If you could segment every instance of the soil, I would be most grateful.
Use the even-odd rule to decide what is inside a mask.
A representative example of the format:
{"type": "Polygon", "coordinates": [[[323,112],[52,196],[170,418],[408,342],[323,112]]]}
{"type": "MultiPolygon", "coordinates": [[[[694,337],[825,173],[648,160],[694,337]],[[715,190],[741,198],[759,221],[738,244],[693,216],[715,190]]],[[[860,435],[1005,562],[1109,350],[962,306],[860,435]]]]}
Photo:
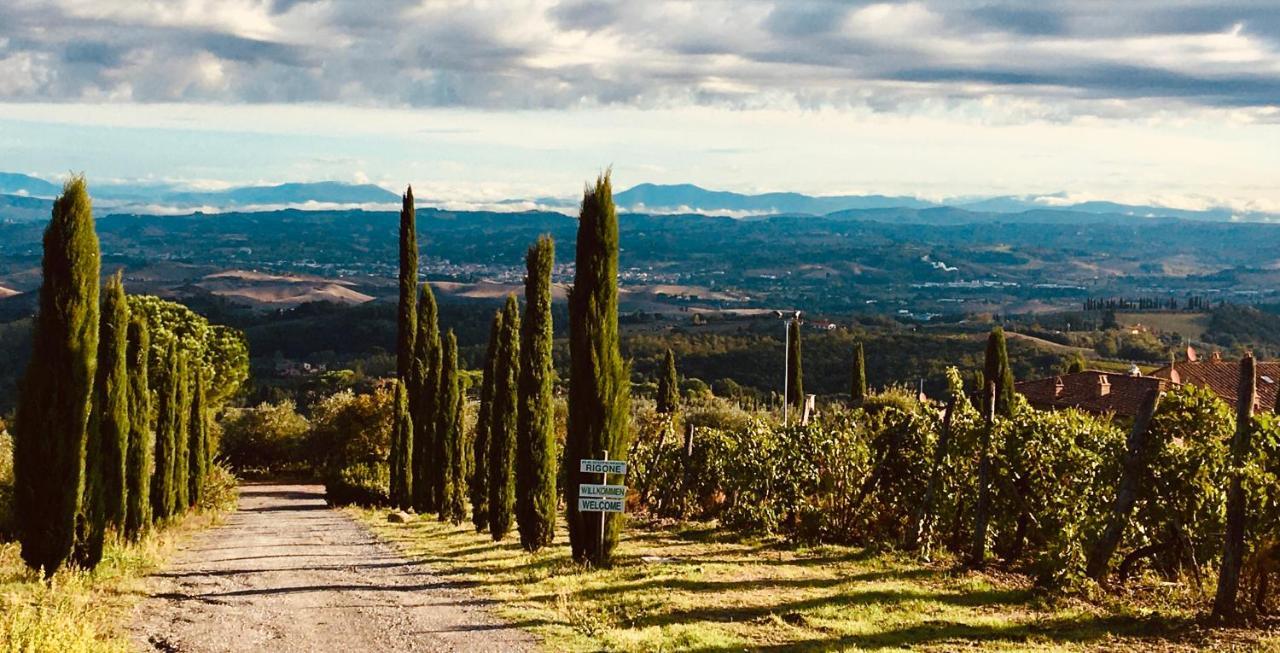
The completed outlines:
{"type": "Polygon", "coordinates": [[[486,602],[397,553],[344,514],[326,507],[322,487],[309,485],[249,485],[242,488],[238,510],[219,527],[194,536],[166,569],[149,579],[149,596],[136,609],[131,635],[139,650],[174,652],[239,651],[307,652],[316,651],[524,651],[538,648],[534,637],[493,617],[486,602]]]}

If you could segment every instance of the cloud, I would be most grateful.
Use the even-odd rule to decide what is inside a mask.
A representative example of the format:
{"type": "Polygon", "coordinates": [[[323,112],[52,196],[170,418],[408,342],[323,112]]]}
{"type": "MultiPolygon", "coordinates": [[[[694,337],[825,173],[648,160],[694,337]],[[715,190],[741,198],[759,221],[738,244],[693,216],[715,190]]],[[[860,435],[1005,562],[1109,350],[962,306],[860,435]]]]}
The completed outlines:
{"type": "Polygon", "coordinates": [[[1280,15],[1266,0],[1221,2],[1134,0],[1125,3],[943,0],[876,2],[820,0],[660,0],[645,3],[614,0],[439,0],[435,2],[342,0],[8,0],[0,5],[0,101],[69,101],[261,103],[319,102],[389,107],[457,107],[514,110],[610,106],[661,107],[708,105],[741,108],[860,108],[899,113],[942,104],[989,102],[1039,106],[1025,113],[1038,116],[1145,115],[1155,110],[1209,107],[1275,108],[1280,96],[1280,15]]]}

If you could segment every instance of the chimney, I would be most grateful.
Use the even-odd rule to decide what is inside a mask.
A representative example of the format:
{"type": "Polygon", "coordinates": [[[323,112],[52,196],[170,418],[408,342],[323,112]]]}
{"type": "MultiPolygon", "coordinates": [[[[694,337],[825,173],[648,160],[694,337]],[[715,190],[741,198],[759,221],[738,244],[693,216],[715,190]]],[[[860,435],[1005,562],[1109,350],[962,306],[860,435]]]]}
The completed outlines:
{"type": "Polygon", "coordinates": [[[1098,397],[1104,397],[1110,394],[1111,389],[1111,385],[1106,375],[1099,375],[1098,386],[1098,397]]]}
{"type": "Polygon", "coordinates": [[[1211,354],[1211,362],[1218,363],[1216,362],[1221,362],[1222,358],[1221,357],[1221,352],[1216,350],[1211,354]]]}
{"type": "Polygon", "coordinates": [[[1064,382],[1061,376],[1055,377],[1054,396],[1056,398],[1060,398],[1064,392],[1065,388],[1064,382]]]}

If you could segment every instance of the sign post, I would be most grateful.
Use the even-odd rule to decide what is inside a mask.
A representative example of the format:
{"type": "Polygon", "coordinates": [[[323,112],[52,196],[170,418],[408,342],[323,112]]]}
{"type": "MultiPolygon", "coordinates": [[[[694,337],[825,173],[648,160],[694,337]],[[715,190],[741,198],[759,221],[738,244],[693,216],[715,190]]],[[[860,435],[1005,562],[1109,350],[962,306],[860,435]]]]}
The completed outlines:
{"type": "Polygon", "coordinates": [[[600,535],[599,544],[603,548],[605,536],[606,513],[624,513],[626,485],[609,485],[608,476],[612,474],[625,476],[627,469],[627,462],[617,460],[608,460],[608,452],[602,452],[601,459],[580,459],[580,473],[600,474],[600,484],[583,483],[579,484],[578,512],[600,512],[600,535]]]}

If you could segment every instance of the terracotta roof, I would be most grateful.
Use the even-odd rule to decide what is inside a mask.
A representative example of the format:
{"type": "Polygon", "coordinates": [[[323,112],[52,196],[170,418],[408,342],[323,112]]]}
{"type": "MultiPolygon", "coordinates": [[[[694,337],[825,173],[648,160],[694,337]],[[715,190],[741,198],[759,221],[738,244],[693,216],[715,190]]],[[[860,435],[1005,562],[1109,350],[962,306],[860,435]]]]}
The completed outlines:
{"type": "MultiPolygon", "coordinates": [[[[1188,384],[1210,389],[1234,408],[1236,404],[1239,373],[1239,362],[1235,360],[1221,360],[1215,357],[1210,359],[1195,362],[1179,361],[1152,372],[1152,376],[1170,380],[1178,384],[1188,384]]],[[[1280,386],[1280,362],[1257,362],[1258,382],[1257,380],[1258,402],[1254,410],[1273,411],[1277,400],[1277,390],[1280,386]]]]}
{"type": "Polygon", "coordinates": [[[1055,409],[1075,408],[1098,414],[1109,413],[1126,416],[1135,416],[1146,393],[1153,388],[1163,392],[1171,386],[1167,379],[1099,371],[1086,371],[1015,383],[1016,391],[1025,396],[1032,406],[1042,409],[1055,409]]]}

